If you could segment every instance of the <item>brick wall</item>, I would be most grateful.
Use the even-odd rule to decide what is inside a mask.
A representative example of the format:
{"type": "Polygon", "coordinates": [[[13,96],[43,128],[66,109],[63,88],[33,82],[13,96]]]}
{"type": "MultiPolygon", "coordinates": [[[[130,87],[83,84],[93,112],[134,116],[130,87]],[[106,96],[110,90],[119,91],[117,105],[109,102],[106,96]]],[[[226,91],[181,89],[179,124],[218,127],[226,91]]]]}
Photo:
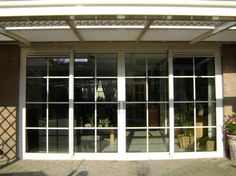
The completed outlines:
{"type": "Polygon", "coordinates": [[[222,66],[223,86],[223,90],[224,102],[223,100],[224,106],[224,114],[228,114],[235,110],[236,113],[236,45],[230,44],[226,44],[228,45],[223,45],[221,49],[221,60],[222,66]]]}
{"type": "Polygon", "coordinates": [[[10,162],[16,159],[17,155],[17,130],[16,132],[17,124],[18,109],[19,91],[19,86],[20,54],[20,50],[19,46],[15,45],[0,45],[0,138],[3,142],[3,149],[4,155],[0,156],[0,160],[1,164],[10,162]]]}

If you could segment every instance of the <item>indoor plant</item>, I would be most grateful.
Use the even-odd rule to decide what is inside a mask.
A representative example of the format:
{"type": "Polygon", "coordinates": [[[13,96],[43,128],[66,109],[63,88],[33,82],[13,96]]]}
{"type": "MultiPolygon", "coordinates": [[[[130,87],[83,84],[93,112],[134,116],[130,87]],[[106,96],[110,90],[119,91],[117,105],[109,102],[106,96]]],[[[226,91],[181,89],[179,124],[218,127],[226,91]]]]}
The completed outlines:
{"type": "Polygon", "coordinates": [[[231,160],[236,160],[236,113],[234,112],[230,115],[226,115],[224,119],[224,128],[227,136],[229,149],[230,151],[230,156],[231,160]]]}

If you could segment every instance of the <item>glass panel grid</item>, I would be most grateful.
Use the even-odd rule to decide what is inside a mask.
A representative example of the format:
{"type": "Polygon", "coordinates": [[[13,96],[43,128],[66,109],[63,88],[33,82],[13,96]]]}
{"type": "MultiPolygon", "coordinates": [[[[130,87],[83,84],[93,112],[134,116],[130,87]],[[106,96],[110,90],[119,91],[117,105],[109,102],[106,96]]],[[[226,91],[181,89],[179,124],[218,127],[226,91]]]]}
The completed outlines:
{"type": "MultiPolygon", "coordinates": [[[[192,86],[193,92],[193,101],[186,100],[186,98],[177,98],[175,93],[175,99],[174,103],[175,109],[175,152],[194,152],[199,151],[199,141],[204,141],[206,137],[203,134],[204,129],[208,129],[210,128],[215,129],[216,127],[215,102],[216,104],[215,97],[215,88],[214,84],[215,80],[214,71],[214,62],[211,62],[212,65],[205,63],[210,60],[214,58],[206,59],[197,57],[189,58],[188,59],[193,60],[193,74],[182,75],[178,75],[180,72],[173,76],[175,80],[182,79],[193,79],[193,88],[192,86]],[[182,127],[176,126],[176,116],[178,113],[178,109],[175,107],[182,105],[184,108],[186,104],[192,104],[193,107],[191,111],[186,112],[192,112],[192,119],[193,121],[190,126],[187,126],[182,123],[182,127]],[[206,84],[206,80],[210,80],[210,84],[206,84]],[[200,83],[206,86],[200,86],[200,83]],[[201,69],[204,70],[201,73],[201,69]],[[205,81],[203,84],[202,81],[205,81]]],[[[174,85],[175,91],[180,88],[175,86],[178,86],[175,81],[174,85]]],[[[182,60],[179,58],[174,58],[174,60],[182,60]]],[[[184,112],[182,109],[180,112],[184,112]]],[[[175,67],[175,65],[172,66],[175,67]]]]}
{"type": "Polygon", "coordinates": [[[75,54],[77,55],[75,59],[76,63],[74,72],[75,72],[74,102],[75,114],[74,120],[75,125],[74,128],[75,134],[81,134],[81,136],[77,135],[74,140],[75,144],[74,148],[74,152],[97,153],[117,152],[117,109],[118,105],[117,98],[117,58],[116,54],[75,54]],[[85,57],[89,56],[93,57],[87,60],[91,60],[89,68],[86,66],[85,57]],[[81,81],[86,82],[90,81],[90,84],[84,85],[80,83],[81,81]],[[88,129],[91,135],[85,135],[88,129]],[[87,75],[83,73],[84,68],[87,75]],[[84,133],[77,133],[82,130],[84,133]],[[89,144],[88,139],[91,139],[89,144]],[[82,56],[84,57],[82,60],[82,56]]]}
{"type": "MultiPolygon", "coordinates": [[[[26,88],[26,96],[30,97],[29,91],[35,90],[34,97],[35,97],[41,89],[44,96],[38,96],[44,99],[32,98],[26,98],[26,106],[29,107],[25,110],[27,111],[26,118],[27,123],[26,128],[28,130],[40,131],[44,130],[45,151],[46,153],[50,152],[57,153],[68,153],[69,146],[68,135],[69,135],[68,131],[69,129],[68,124],[68,110],[69,100],[68,95],[69,81],[69,57],[65,56],[61,57],[60,56],[52,57],[42,57],[38,56],[33,58],[29,57],[27,59],[27,71],[26,84],[28,84],[29,86],[30,80],[36,81],[39,80],[43,80],[44,83],[38,86],[33,88],[28,86],[26,88]],[[64,86],[64,87],[59,95],[53,97],[58,97],[55,99],[49,98],[51,95],[49,91],[49,87],[51,89],[51,93],[53,92],[49,85],[50,81],[59,82],[59,84],[54,84],[54,89],[59,89],[64,86]],[[53,106],[65,106],[64,110],[60,108],[56,110],[59,111],[54,113],[51,109],[49,112],[49,107],[53,106]],[[60,134],[66,132],[66,135],[60,135],[55,138],[52,133],[56,132],[57,130],[60,134]],[[33,108],[43,106],[44,112],[38,113],[39,108],[33,108]],[[37,116],[32,115],[35,113],[40,116],[37,117],[38,121],[32,119],[37,116]],[[62,139],[66,143],[60,144],[57,142],[60,142],[59,138],[62,139]],[[66,93],[65,98],[59,99],[57,98],[66,93]],[[55,123],[58,125],[52,125],[52,120],[56,121],[61,123],[55,123]],[[33,112],[29,112],[32,107],[35,111],[33,112]],[[61,121],[64,119],[67,121],[67,123],[61,121]],[[54,144],[58,143],[56,149],[54,144]],[[65,115],[61,118],[62,113],[65,115]],[[68,83],[64,84],[65,80],[68,83]],[[53,139],[57,138],[57,140],[50,140],[53,139]],[[44,86],[42,91],[42,85],[44,86]],[[42,72],[39,70],[42,69],[42,72]]],[[[38,149],[30,152],[42,152],[39,147],[38,149]]],[[[31,146],[33,138],[26,144],[31,146]]],[[[42,145],[39,142],[38,145],[42,145]]],[[[34,149],[37,149],[36,145],[34,149]]]]}

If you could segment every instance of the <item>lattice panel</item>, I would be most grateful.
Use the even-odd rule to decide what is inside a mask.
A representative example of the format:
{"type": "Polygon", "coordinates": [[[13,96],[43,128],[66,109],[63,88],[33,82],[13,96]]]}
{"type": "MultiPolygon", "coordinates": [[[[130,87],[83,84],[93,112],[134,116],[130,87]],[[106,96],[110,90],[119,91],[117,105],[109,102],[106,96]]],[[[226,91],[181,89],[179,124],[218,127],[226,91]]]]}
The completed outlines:
{"type": "Polygon", "coordinates": [[[16,107],[0,107],[0,137],[3,142],[3,151],[5,153],[1,156],[0,157],[2,162],[10,162],[16,159],[16,107]]]}

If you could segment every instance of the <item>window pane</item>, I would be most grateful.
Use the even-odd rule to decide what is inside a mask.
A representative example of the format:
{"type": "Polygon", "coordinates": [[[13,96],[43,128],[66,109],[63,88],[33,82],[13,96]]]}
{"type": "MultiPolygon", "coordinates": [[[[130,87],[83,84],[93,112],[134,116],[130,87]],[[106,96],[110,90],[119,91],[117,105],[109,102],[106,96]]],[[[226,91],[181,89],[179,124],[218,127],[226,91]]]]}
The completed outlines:
{"type": "Polygon", "coordinates": [[[93,130],[83,130],[79,129],[81,130],[75,130],[74,137],[74,141],[75,145],[74,143],[75,149],[74,147],[75,152],[95,152],[95,131],[93,130]]]}
{"type": "Polygon", "coordinates": [[[177,101],[192,101],[193,99],[193,79],[191,78],[175,78],[174,81],[174,100],[177,101]]]}
{"type": "Polygon", "coordinates": [[[134,130],[126,130],[126,152],[147,152],[147,131],[145,130],[136,129],[134,130]]]}
{"type": "Polygon", "coordinates": [[[93,102],[95,99],[95,89],[94,91],[95,87],[95,83],[94,79],[75,79],[75,83],[74,90],[75,101],[82,102],[93,102]]]}
{"type": "Polygon", "coordinates": [[[126,101],[146,101],[146,81],[145,79],[141,79],[135,78],[137,79],[130,78],[132,79],[126,79],[126,101]]]}
{"type": "Polygon", "coordinates": [[[191,58],[174,58],[173,61],[173,72],[175,76],[192,76],[193,74],[193,59],[191,58]]]}
{"type": "Polygon", "coordinates": [[[193,152],[194,150],[194,129],[186,129],[182,128],[180,129],[175,129],[175,152],[193,152]]]}
{"type": "Polygon", "coordinates": [[[117,101],[117,80],[115,79],[102,79],[104,80],[98,79],[97,82],[96,90],[97,92],[97,101],[117,101]]]}
{"type": "Polygon", "coordinates": [[[115,54],[97,54],[97,76],[117,76],[117,55],[115,54]]]}
{"type": "Polygon", "coordinates": [[[46,95],[47,91],[46,86],[47,88],[46,83],[46,79],[29,79],[29,78],[25,81],[27,81],[26,86],[26,101],[29,102],[45,102],[46,100],[46,95]]]}
{"type": "Polygon", "coordinates": [[[148,79],[148,93],[149,99],[147,100],[152,101],[168,101],[168,79],[155,79],[151,78],[153,79],[148,79]]]}
{"type": "Polygon", "coordinates": [[[214,128],[202,128],[198,129],[201,130],[202,134],[202,136],[201,137],[197,139],[198,144],[197,147],[197,151],[216,151],[216,129],[214,128]]]}
{"type": "Polygon", "coordinates": [[[39,152],[41,153],[45,153],[46,151],[46,130],[29,129],[25,131],[27,132],[26,136],[26,152],[39,153],[39,152]]]}
{"type": "Polygon", "coordinates": [[[153,104],[149,103],[148,105],[149,117],[149,127],[165,127],[169,126],[169,108],[168,104],[153,104]]]}
{"type": "Polygon", "coordinates": [[[214,76],[215,72],[214,65],[214,58],[210,57],[201,57],[199,58],[195,58],[195,74],[198,76],[214,76]]]}
{"type": "Polygon", "coordinates": [[[216,124],[216,107],[215,103],[211,102],[207,102],[209,103],[198,103],[196,104],[196,108],[197,126],[215,126],[216,124]]]}
{"type": "Polygon", "coordinates": [[[125,66],[126,76],[145,76],[146,74],[146,54],[126,54],[125,57],[126,58],[125,61],[125,66]]]}
{"type": "Polygon", "coordinates": [[[69,145],[68,130],[49,130],[49,153],[68,153],[69,149],[69,145]]]}
{"type": "Polygon", "coordinates": [[[126,104],[126,126],[129,127],[145,127],[147,126],[146,121],[146,104],[126,104]]]}
{"type": "Polygon", "coordinates": [[[107,130],[97,130],[97,152],[107,153],[116,152],[118,151],[117,142],[117,130],[111,129],[107,130]]]}
{"type": "Polygon", "coordinates": [[[154,130],[149,130],[149,137],[148,135],[149,139],[149,152],[168,152],[169,150],[169,130],[165,129],[162,130],[158,129],[152,129],[154,130]]]}
{"type": "Polygon", "coordinates": [[[52,127],[68,127],[68,112],[69,106],[66,104],[50,104],[49,107],[49,126],[52,127]]]}
{"type": "Polygon", "coordinates": [[[49,60],[49,75],[52,76],[68,76],[69,74],[69,58],[65,57],[50,57],[49,60]]]}
{"type": "Polygon", "coordinates": [[[41,57],[37,58],[33,57],[34,58],[27,58],[27,76],[46,76],[47,74],[47,58],[41,57]]]}
{"type": "Polygon", "coordinates": [[[94,114],[95,106],[94,104],[75,104],[74,107],[74,126],[77,127],[94,127],[95,123],[95,118],[94,114]]]}
{"type": "Polygon", "coordinates": [[[193,126],[194,124],[194,104],[192,103],[175,103],[174,106],[174,114],[175,114],[174,116],[175,126],[193,126]]]}
{"type": "Polygon", "coordinates": [[[147,63],[148,61],[148,75],[151,76],[168,76],[168,67],[167,54],[146,54],[147,58],[148,58],[147,63]]]}
{"type": "Polygon", "coordinates": [[[27,104],[26,107],[26,121],[27,127],[46,127],[46,104],[27,104]]]}
{"type": "Polygon", "coordinates": [[[49,82],[49,101],[52,102],[67,102],[69,101],[68,92],[68,81],[69,83],[68,79],[50,79],[49,82]]]}
{"type": "Polygon", "coordinates": [[[87,77],[91,76],[95,76],[95,55],[93,54],[75,54],[74,71],[75,76],[83,76],[87,77]]]}
{"type": "Polygon", "coordinates": [[[213,78],[196,78],[196,99],[199,101],[210,101],[215,100],[215,79],[213,78]]]}
{"type": "Polygon", "coordinates": [[[97,104],[97,126],[100,127],[116,127],[117,125],[117,104],[97,104]]]}

